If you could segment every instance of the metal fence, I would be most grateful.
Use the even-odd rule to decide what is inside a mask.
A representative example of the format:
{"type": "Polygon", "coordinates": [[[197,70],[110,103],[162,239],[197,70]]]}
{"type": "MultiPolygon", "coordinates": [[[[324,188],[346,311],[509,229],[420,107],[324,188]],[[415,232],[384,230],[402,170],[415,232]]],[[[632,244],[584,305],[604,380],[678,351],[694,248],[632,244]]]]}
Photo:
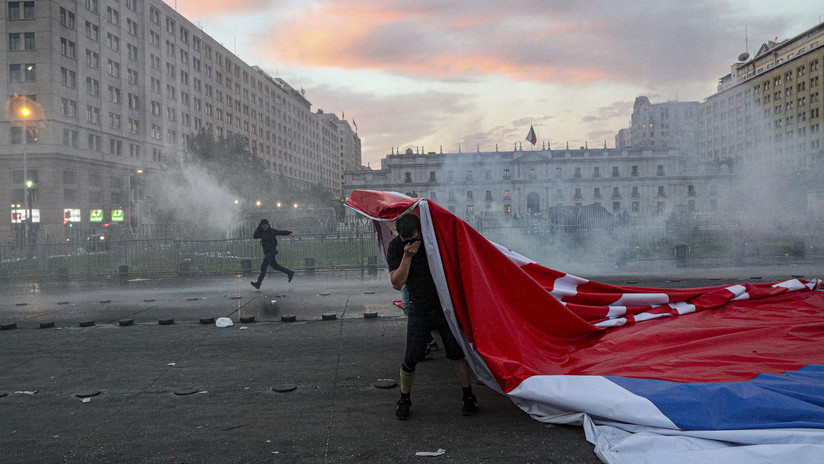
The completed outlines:
{"type": "MultiPolygon", "coordinates": [[[[587,263],[611,267],[631,266],[637,263],[653,263],[659,266],[699,267],[818,262],[824,255],[824,224],[801,224],[765,230],[750,229],[734,224],[693,227],[674,227],[670,224],[636,226],[630,225],[599,229],[534,222],[523,222],[516,224],[482,224],[478,229],[487,238],[550,267],[562,269],[569,263],[587,263]]],[[[168,230],[153,238],[141,238],[151,234],[137,234],[124,238],[116,236],[23,246],[15,245],[0,246],[0,280],[70,280],[257,273],[263,255],[259,242],[246,235],[236,238],[187,239],[168,238],[168,230]]],[[[376,274],[385,264],[370,225],[343,225],[334,233],[302,233],[280,239],[278,262],[291,269],[308,274],[336,271],[357,271],[364,274],[376,274]]],[[[201,237],[184,231],[179,237],[201,237]]]]}
{"type": "MultiPolygon", "coordinates": [[[[98,279],[250,273],[257,273],[263,254],[259,241],[251,239],[194,240],[149,239],[145,240],[104,240],[84,242],[48,243],[26,246],[12,245],[0,247],[0,280],[57,280],[98,279]]],[[[375,274],[378,268],[385,266],[373,233],[308,234],[280,239],[278,262],[294,270],[308,273],[349,270],[375,274]]]]}

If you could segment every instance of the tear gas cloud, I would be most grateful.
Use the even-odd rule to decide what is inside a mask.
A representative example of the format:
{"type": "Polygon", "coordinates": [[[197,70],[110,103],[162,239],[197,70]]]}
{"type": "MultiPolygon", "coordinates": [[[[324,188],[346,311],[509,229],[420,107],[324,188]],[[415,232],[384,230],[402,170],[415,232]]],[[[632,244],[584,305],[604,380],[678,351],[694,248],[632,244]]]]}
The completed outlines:
{"type": "Polygon", "coordinates": [[[164,171],[150,177],[145,192],[155,205],[155,210],[151,213],[150,222],[161,223],[168,221],[183,223],[221,232],[225,234],[237,229],[241,218],[239,209],[235,202],[238,197],[229,187],[220,184],[205,168],[198,166],[185,166],[164,171]]]}

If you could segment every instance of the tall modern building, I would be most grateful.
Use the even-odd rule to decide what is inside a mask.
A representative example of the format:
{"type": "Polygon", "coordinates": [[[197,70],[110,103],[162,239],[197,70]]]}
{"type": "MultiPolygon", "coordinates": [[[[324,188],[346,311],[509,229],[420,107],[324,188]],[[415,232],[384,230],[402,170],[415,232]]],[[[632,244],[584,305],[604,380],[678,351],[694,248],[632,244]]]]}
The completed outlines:
{"type": "Polygon", "coordinates": [[[700,106],[700,150],[704,160],[729,160],[743,165],[757,164],[768,170],[772,166],[777,168],[806,169],[824,162],[821,127],[824,104],[821,97],[824,78],[824,22],[792,38],[779,42],[769,41],[763,44],[752,57],[745,53],[739,56],[739,61],[731,65],[731,72],[720,79],[716,93],[708,97],[700,106]]]}
{"type": "Polygon", "coordinates": [[[652,104],[646,96],[638,96],[635,101],[629,129],[620,131],[616,138],[616,148],[623,148],[631,147],[640,148],[674,148],[687,152],[697,151],[698,118],[699,112],[699,102],[686,102],[670,101],[663,103],[652,104]]]}
{"type": "Polygon", "coordinates": [[[7,72],[0,73],[0,95],[7,103],[5,116],[0,123],[0,185],[6,186],[7,199],[0,208],[0,232],[1,237],[17,237],[30,216],[32,223],[54,228],[69,220],[83,226],[122,220],[132,214],[134,176],[150,175],[177,160],[183,154],[187,137],[205,129],[220,138],[238,134],[248,138],[250,149],[263,159],[271,177],[287,182],[290,189],[307,190],[319,185],[335,197],[342,197],[341,182],[344,168],[360,158],[360,141],[346,121],[313,112],[304,92],[254,66],[250,66],[160,0],[5,1],[2,36],[7,45],[0,53],[0,64],[7,72]]]}

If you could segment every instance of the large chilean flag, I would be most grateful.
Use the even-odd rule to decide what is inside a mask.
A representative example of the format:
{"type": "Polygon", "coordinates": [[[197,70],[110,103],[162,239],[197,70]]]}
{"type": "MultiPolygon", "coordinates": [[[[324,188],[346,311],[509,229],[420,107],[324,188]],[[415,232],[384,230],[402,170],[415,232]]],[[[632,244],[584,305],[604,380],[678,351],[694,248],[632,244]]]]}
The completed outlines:
{"type": "Polygon", "coordinates": [[[819,279],[682,289],[666,289],[606,285],[552,270],[491,242],[447,210],[430,201],[394,193],[355,190],[345,204],[373,221],[379,242],[385,250],[394,233],[394,220],[407,213],[420,215],[428,259],[444,311],[477,377],[489,386],[509,396],[523,410],[542,422],[582,424],[599,457],[607,463],[821,463],[824,457],[824,297],[819,279]]]}

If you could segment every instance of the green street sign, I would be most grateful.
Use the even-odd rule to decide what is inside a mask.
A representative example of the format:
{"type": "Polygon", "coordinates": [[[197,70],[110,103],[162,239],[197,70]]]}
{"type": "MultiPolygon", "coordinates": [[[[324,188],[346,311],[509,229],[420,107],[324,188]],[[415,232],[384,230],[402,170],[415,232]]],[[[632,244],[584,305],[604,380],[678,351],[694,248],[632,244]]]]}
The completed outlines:
{"type": "Polygon", "coordinates": [[[90,210],[90,222],[103,222],[103,210],[99,209],[94,209],[90,210]]]}

